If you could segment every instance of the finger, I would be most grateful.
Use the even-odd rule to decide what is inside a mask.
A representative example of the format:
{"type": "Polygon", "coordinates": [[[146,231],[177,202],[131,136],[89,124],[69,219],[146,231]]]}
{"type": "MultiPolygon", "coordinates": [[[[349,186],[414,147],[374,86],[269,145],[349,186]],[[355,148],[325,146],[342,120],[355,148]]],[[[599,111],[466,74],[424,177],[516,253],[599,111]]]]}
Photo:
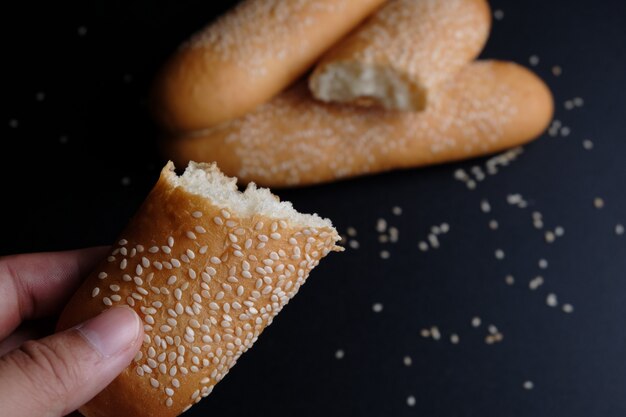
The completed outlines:
{"type": "Polygon", "coordinates": [[[0,340],[0,357],[12,350],[19,347],[24,342],[28,340],[35,340],[49,335],[54,333],[56,318],[45,318],[40,320],[23,322],[17,329],[3,340],[0,340]]]}
{"type": "Polygon", "coordinates": [[[38,341],[28,341],[19,348],[0,358],[0,404],[2,404],[2,414],[14,417],[49,417],[64,416],[87,402],[103,389],[121,372],[127,367],[140,347],[143,336],[143,331],[140,320],[134,311],[126,307],[115,307],[75,328],[45,338],[38,341]]]}
{"type": "Polygon", "coordinates": [[[0,325],[0,340],[8,335],[24,320],[36,318],[55,313],[64,305],[77,288],[81,281],[85,276],[106,253],[107,247],[92,248],[70,251],[17,255],[0,258],[0,325]]]}

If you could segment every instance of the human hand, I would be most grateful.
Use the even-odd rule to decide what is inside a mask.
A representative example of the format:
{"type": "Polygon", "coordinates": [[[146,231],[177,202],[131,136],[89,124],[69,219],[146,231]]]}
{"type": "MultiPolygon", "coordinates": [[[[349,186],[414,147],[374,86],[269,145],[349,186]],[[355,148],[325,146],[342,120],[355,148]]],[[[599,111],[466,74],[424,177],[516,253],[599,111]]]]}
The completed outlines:
{"type": "Polygon", "coordinates": [[[67,415],[88,401],[104,388],[129,365],[141,345],[143,334],[141,321],[133,310],[123,307],[111,308],[100,315],[71,329],[36,340],[32,340],[34,333],[30,328],[17,329],[25,321],[51,316],[59,312],[77,288],[86,274],[106,252],[107,248],[91,248],[72,251],[18,255],[0,258],[0,399],[1,415],[9,417],[55,417],[67,415]]]}

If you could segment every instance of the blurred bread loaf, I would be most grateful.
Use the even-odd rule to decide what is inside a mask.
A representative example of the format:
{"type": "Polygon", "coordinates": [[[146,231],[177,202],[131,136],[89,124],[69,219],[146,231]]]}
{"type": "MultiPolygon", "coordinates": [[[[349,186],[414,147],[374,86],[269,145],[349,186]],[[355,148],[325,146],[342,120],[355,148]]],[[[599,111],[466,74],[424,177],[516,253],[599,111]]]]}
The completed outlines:
{"type": "Polygon", "coordinates": [[[468,65],[453,78],[444,83],[423,112],[398,112],[356,106],[324,103],[312,98],[306,85],[301,83],[242,117],[216,127],[173,138],[162,142],[164,153],[182,165],[189,160],[216,161],[225,172],[243,180],[276,187],[309,185],[400,168],[409,168],[452,161],[488,154],[525,143],[540,135],[548,125],[553,113],[553,100],[549,88],[532,72],[514,63],[494,61],[478,61],[468,65]]]}
{"type": "Polygon", "coordinates": [[[371,16],[357,29],[327,52],[316,66],[308,82],[314,97],[322,101],[381,106],[388,109],[419,111],[427,107],[438,86],[479,55],[487,40],[491,23],[490,9],[486,0],[391,0],[371,16]]]}
{"type": "Polygon", "coordinates": [[[386,0],[245,0],[199,32],[181,46],[166,64],[156,79],[153,99],[156,118],[168,130],[174,132],[186,132],[209,127],[224,121],[241,116],[274,96],[307,71],[324,52],[382,4],[386,0]]]}
{"type": "Polygon", "coordinates": [[[102,392],[79,410],[85,417],[174,417],[207,396],[246,350],[250,348],[264,329],[296,293],[318,262],[331,251],[340,249],[334,244],[340,239],[330,221],[314,215],[300,214],[287,202],[281,202],[266,189],[258,189],[252,184],[242,193],[237,190],[234,179],[225,177],[214,164],[190,164],[182,177],[175,174],[173,165],[169,163],[163,170],[157,183],[106,258],[87,279],[68,304],[59,321],[59,328],[68,328],[89,318],[112,306],[126,305],[135,310],[144,321],[144,343],[133,363],[102,392]]]}

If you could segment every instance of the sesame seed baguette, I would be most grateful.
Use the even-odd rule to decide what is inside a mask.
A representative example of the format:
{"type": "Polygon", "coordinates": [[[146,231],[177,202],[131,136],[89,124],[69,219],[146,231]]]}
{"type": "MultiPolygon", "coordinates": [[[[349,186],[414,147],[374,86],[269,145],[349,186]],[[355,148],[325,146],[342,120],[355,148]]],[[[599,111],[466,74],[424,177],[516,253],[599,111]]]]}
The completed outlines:
{"type": "Polygon", "coordinates": [[[296,212],[288,202],[281,202],[266,189],[259,189],[250,184],[243,194],[236,189],[236,179],[225,177],[214,164],[190,164],[182,176],[176,176],[171,161],[162,171],[160,178],[109,254],[87,279],[68,304],[59,320],[59,329],[68,328],[98,314],[111,306],[128,305],[143,318],[145,335],[142,348],[128,368],[102,392],[79,410],[87,417],[170,417],[177,416],[209,394],[235,363],[241,354],[251,347],[263,330],[296,293],[314,267],[331,251],[342,250],[335,244],[340,238],[329,220],[296,212]]]}
{"type": "Polygon", "coordinates": [[[169,131],[184,132],[209,127],[226,120],[238,117],[277,94],[309,69],[324,52],[352,29],[386,0],[245,0],[230,11],[185,42],[166,64],[156,80],[154,90],[154,105],[156,117],[169,131]]]}
{"type": "Polygon", "coordinates": [[[327,104],[311,98],[305,84],[299,84],[244,117],[214,128],[162,142],[162,150],[167,157],[182,164],[189,160],[216,161],[226,173],[237,176],[242,180],[275,187],[308,185],[401,168],[409,168],[464,159],[492,153],[528,142],[542,133],[552,118],[553,102],[551,92],[541,79],[525,68],[513,63],[494,61],[478,61],[467,66],[452,79],[445,83],[424,112],[401,112],[339,104],[327,104]]]}
{"type": "Polygon", "coordinates": [[[364,105],[377,105],[389,109],[420,111],[425,108],[438,86],[478,56],[487,41],[491,25],[491,13],[487,0],[392,0],[368,18],[360,27],[325,54],[309,78],[309,85],[314,97],[323,101],[350,103],[364,105]]]}

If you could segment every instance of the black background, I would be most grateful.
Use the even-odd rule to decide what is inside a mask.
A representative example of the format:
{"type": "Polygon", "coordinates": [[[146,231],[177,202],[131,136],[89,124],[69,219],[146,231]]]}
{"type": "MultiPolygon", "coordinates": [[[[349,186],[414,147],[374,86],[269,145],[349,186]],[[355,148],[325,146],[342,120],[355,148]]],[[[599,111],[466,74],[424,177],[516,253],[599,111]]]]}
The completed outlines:
{"type": "MultiPolygon", "coordinates": [[[[625,416],[626,412],[626,238],[615,233],[616,223],[626,224],[626,3],[622,1],[492,0],[492,8],[504,10],[504,20],[496,21],[483,57],[509,59],[530,66],[529,57],[536,54],[540,60],[534,70],[552,87],[556,101],[556,118],[572,130],[568,137],[545,135],[527,147],[519,159],[470,191],[452,176],[456,169],[485,164],[482,159],[424,169],[408,170],[302,189],[276,191],[299,209],[331,218],[343,233],[349,225],[357,228],[360,248],[332,255],[315,270],[308,284],[212,394],[191,410],[188,415],[469,416],[625,416]],[[450,223],[439,250],[418,251],[418,241],[425,239],[432,224],[450,223]],[[532,227],[531,212],[542,211],[546,228],[563,227],[566,234],[551,245],[532,227]],[[379,244],[375,224],[382,217],[401,232],[397,244],[379,244]],[[552,292],[576,309],[572,315],[546,305],[546,295],[552,292]],[[486,345],[486,325],[492,323],[505,335],[502,344],[486,345]],[[439,342],[419,336],[420,330],[437,324],[443,335],[439,342]],[[530,205],[523,209],[507,204],[507,194],[521,193],[530,205]],[[575,97],[583,97],[585,106],[567,111],[562,103],[575,97]],[[540,273],[546,283],[536,291],[529,291],[528,281],[540,273]],[[480,200],[489,199],[493,209],[488,215],[480,211],[480,200]],[[472,317],[480,316],[484,323],[478,330],[469,325],[472,317]],[[542,272],[537,265],[540,258],[548,259],[549,268],[542,272]],[[510,273],[517,279],[514,286],[505,285],[504,277],[510,273]],[[458,346],[448,342],[452,331],[461,337],[458,346]],[[606,201],[603,210],[593,207],[596,196],[606,201]],[[582,148],[584,138],[595,142],[592,151],[582,148]],[[494,259],[496,248],[504,249],[505,260],[494,259]],[[487,227],[492,218],[501,224],[495,232],[487,227]],[[393,205],[404,209],[401,217],[391,214],[393,205]],[[385,306],[379,314],[371,309],[377,301],[385,306]],[[556,64],[564,70],[558,78],[551,71],[556,64]],[[380,250],[389,250],[391,259],[380,259],[380,250]],[[412,367],[402,364],[405,355],[412,356],[412,367]],[[533,390],[523,389],[524,380],[534,382],[533,390]],[[406,404],[410,394],[417,400],[413,408],[406,404]],[[345,351],[343,359],[335,359],[336,350],[345,351]]],[[[155,148],[156,130],[147,109],[147,96],[154,73],[182,40],[234,3],[205,1],[138,1],[24,2],[3,8],[4,108],[0,254],[75,248],[112,242],[151,188],[164,161],[155,148]]]]}

